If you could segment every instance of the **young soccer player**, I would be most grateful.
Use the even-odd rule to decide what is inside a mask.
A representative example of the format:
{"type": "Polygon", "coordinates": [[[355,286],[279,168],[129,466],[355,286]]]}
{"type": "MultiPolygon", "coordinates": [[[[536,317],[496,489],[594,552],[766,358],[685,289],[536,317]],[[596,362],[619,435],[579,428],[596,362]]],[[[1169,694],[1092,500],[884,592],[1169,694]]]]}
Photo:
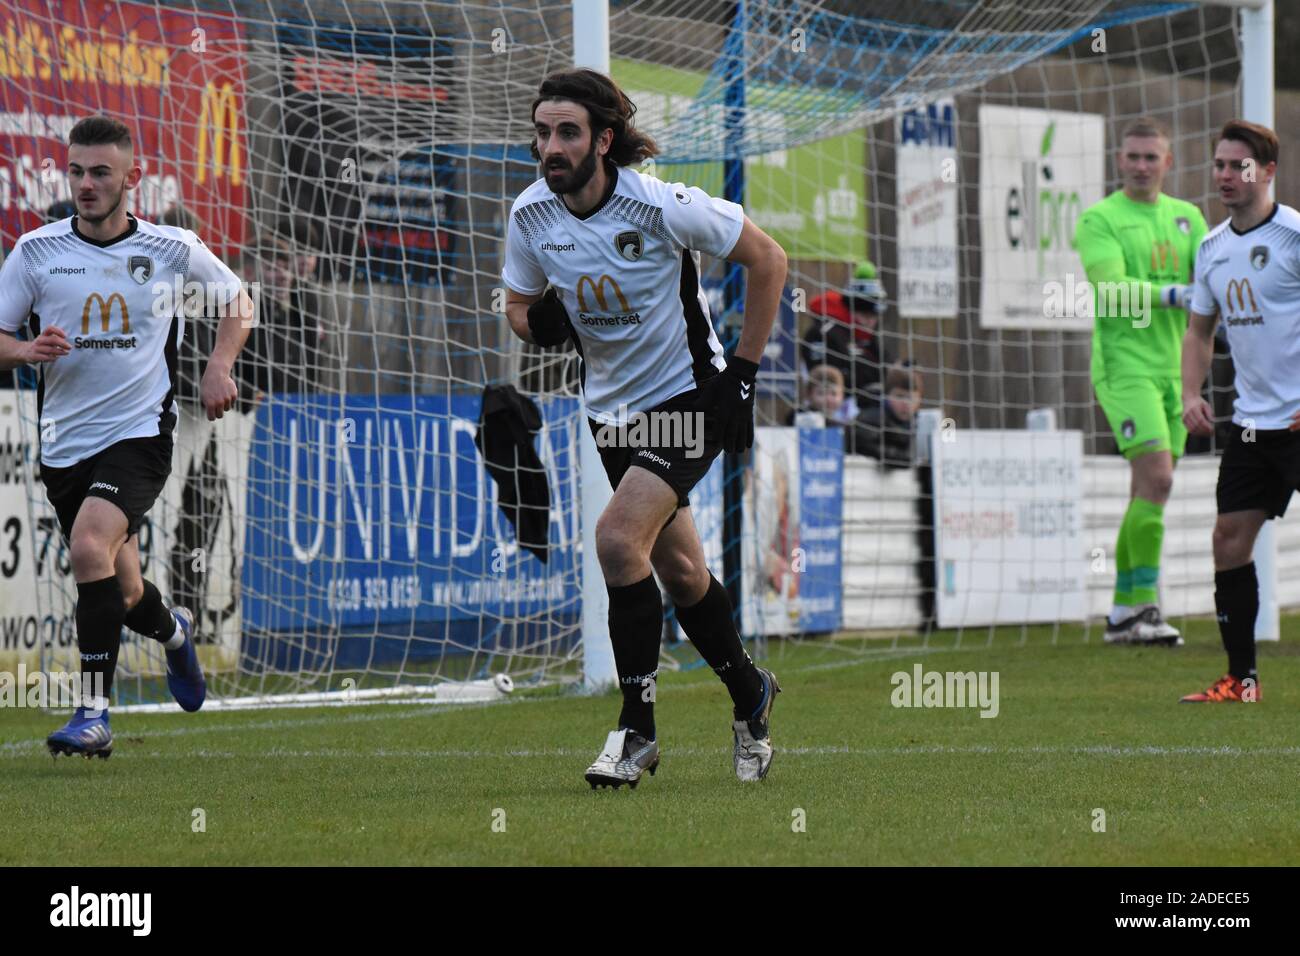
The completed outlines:
{"type": "Polygon", "coordinates": [[[206,685],[193,643],[193,618],[185,608],[168,609],[155,585],[141,577],[137,530],[166,482],[172,461],[177,355],[184,331],[183,302],[174,293],[177,282],[199,281],[221,298],[213,304],[224,309],[214,350],[201,384],[201,399],[210,420],[231,409],[238,393],[229,373],[248,331],[253,306],[233,273],[190,231],[146,223],[127,213],[127,196],[143,176],[126,125],[106,116],[78,121],[69,135],[68,174],[77,214],[22,235],[0,271],[0,347],[0,368],[39,366],[38,409],[42,479],[68,547],[77,588],[76,627],[84,687],[94,691],[65,726],[48,737],[50,753],[109,757],[113,744],[107,708],[123,625],[164,645],[170,691],[184,710],[197,711],[205,701],[206,685]],[[15,335],[25,324],[31,336],[22,342],[15,335]]]}

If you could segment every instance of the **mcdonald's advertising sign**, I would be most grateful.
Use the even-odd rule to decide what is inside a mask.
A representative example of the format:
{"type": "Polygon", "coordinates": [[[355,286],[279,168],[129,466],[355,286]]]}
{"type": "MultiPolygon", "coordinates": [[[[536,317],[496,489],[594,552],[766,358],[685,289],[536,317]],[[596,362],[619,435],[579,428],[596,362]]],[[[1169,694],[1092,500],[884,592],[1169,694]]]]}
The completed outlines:
{"type": "Polygon", "coordinates": [[[240,25],[233,17],[110,0],[11,0],[0,14],[0,165],[0,244],[9,249],[20,234],[44,224],[51,207],[73,199],[66,175],[67,136],[76,120],[101,113],[123,120],[131,131],[135,156],[145,171],[141,184],[127,196],[129,211],[152,222],[180,203],[199,220],[199,235],[219,256],[228,257],[244,242],[248,165],[243,46],[240,25]]]}

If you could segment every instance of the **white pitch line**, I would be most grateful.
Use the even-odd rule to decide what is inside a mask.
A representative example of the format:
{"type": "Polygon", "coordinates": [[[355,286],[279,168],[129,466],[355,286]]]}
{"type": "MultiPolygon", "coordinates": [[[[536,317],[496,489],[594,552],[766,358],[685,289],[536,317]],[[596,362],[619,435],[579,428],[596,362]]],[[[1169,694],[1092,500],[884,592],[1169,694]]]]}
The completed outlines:
{"type": "MultiPolygon", "coordinates": [[[[1078,756],[1127,758],[1156,757],[1247,757],[1270,756],[1300,757],[1300,746],[1246,748],[1227,746],[1127,746],[1105,745],[1058,746],[932,745],[913,745],[900,747],[860,748],[833,746],[777,748],[777,755],[785,757],[816,757],[839,756],[864,757],[927,756],[1078,756]]],[[[499,751],[467,749],[428,750],[386,749],[363,750],[331,748],[303,750],[279,748],[243,753],[202,749],[170,753],[131,750],[128,759],[147,758],[176,759],[207,758],[240,759],[347,759],[356,760],[393,758],[416,760],[482,759],[589,758],[592,750],[563,748],[507,750],[499,751]]],[[[728,751],[724,745],[716,748],[664,748],[665,757],[713,757],[728,751]]],[[[0,752],[0,757],[17,758],[44,745],[34,741],[30,746],[16,747],[0,752]]]]}
{"type": "MultiPolygon", "coordinates": [[[[449,702],[445,704],[420,704],[416,702],[358,703],[354,712],[299,719],[276,719],[242,723],[175,727],[164,730],[134,730],[122,736],[140,738],[181,737],[230,731],[259,730],[280,730],[316,726],[360,723],[431,716],[487,707],[556,701],[572,698],[514,696],[496,700],[472,702],[449,702]],[[409,711],[394,711],[400,707],[419,707],[409,711]],[[368,709],[383,707],[383,711],[368,709]]],[[[852,667],[879,660],[928,653],[925,649],[882,649],[870,652],[870,657],[808,665],[789,669],[782,673],[796,674],[852,667]]],[[[0,757],[45,749],[43,740],[0,742],[0,757]]],[[[719,683],[703,681],[671,687],[671,695],[721,688],[719,683]]]]}

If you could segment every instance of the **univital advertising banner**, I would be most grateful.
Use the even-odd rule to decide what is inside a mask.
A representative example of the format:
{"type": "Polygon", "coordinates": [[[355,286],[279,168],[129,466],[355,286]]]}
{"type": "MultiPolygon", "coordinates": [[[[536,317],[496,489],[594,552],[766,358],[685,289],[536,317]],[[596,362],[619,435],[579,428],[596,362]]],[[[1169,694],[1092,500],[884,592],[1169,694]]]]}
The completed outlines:
{"type": "Polygon", "coordinates": [[[250,645],[244,652],[268,660],[259,639],[353,633],[366,637],[365,653],[383,653],[383,639],[423,638],[406,646],[403,654],[436,656],[452,645],[463,650],[500,648],[503,641],[519,638],[514,625],[534,621],[539,629],[580,614],[577,428],[581,420],[575,399],[553,398],[539,402],[544,424],[535,441],[550,492],[549,559],[546,564],[518,545],[515,532],[499,507],[497,488],[475,445],[481,396],[395,395],[317,398],[284,394],[259,409],[249,465],[248,516],[243,582],[243,622],[250,645]]]}

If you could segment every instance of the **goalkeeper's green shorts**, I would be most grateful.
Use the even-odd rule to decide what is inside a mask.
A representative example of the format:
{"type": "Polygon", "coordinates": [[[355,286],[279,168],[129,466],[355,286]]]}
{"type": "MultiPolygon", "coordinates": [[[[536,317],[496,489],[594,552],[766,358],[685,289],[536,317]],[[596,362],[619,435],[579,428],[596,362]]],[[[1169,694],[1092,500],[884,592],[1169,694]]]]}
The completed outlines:
{"type": "Polygon", "coordinates": [[[1096,394],[1111,427],[1121,453],[1129,460],[1150,452],[1168,451],[1177,459],[1184,454],[1188,434],[1182,420],[1181,382],[1177,377],[1145,378],[1131,377],[1118,379],[1110,378],[1094,382],[1096,394]]]}

